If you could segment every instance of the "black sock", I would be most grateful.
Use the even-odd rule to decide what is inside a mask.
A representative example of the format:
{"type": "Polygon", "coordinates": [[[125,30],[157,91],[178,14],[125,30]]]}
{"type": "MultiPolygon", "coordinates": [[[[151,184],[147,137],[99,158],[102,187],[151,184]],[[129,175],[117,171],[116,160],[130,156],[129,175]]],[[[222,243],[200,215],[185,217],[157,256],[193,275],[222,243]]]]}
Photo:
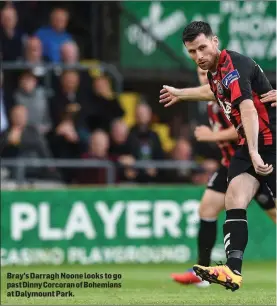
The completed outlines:
{"type": "Polygon", "coordinates": [[[198,234],[198,263],[199,265],[208,266],[210,265],[211,257],[211,253],[216,241],[217,227],[217,220],[207,221],[201,219],[200,222],[200,226],[198,234]]]}
{"type": "Polygon", "coordinates": [[[227,264],[235,273],[240,274],[242,266],[243,254],[247,244],[248,240],[248,228],[247,221],[246,210],[242,209],[232,209],[227,211],[226,212],[226,219],[225,223],[223,227],[224,237],[224,242],[227,260],[227,264]]]}

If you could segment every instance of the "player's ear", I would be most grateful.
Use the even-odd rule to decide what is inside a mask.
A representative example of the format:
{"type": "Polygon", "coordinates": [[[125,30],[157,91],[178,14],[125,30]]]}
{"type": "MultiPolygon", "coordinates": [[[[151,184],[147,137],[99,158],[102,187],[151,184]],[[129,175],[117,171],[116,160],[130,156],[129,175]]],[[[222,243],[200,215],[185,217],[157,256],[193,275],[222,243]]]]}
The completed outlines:
{"type": "Polygon", "coordinates": [[[213,36],[212,40],[213,40],[214,43],[218,48],[219,44],[219,40],[217,36],[213,36]]]}

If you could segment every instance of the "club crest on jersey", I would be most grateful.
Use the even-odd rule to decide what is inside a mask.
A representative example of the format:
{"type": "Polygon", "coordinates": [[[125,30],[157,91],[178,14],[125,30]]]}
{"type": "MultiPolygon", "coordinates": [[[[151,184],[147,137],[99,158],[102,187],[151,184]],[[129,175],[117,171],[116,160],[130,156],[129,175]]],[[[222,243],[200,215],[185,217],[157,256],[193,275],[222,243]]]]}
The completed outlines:
{"type": "Polygon", "coordinates": [[[222,80],[222,84],[228,89],[229,89],[230,84],[236,80],[238,80],[240,77],[239,73],[237,69],[236,69],[232,71],[227,74],[222,80]]]}
{"type": "Polygon", "coordinates": [[[217,84],[217,90],[220,95],[223,95],[223,88],[221,84],[220,83],[219,81],[217,84]]]}

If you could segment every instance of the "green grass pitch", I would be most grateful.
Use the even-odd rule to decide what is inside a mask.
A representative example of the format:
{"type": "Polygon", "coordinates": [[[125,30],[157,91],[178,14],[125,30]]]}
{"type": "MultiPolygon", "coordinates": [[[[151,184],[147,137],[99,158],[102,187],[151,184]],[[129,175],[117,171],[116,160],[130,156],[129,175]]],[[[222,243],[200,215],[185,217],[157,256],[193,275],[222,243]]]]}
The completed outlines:
{"type": "MultiPolygon", "coordinates": [[[[235,292],[227,291],[222,286],[216,285],[212,285],[207,288],[198,288],[194,286],[183,286],[173,282],[170,278],[171,272],[181,272],[186,270],[190,265],[172,264],[122,265],[118,264],[85,266],[62,266],[12,267],[2,267],[1,272],[1,304],[20,305],[37,305],[41,304],[56,305],[103,305],[107,304],[112,305],[141,305],[145,304],[152,305],[241,305],[276,305],[276,262],[245,262],[243,272],[244,282],[242,288],[235,292]],[[26,298],[14,297],[7,297],[7,272],[16,273],[28,273],[32,272],[39,273],[52,273],[56,272],[77,273],[115,273],[122,274],[121,289],[115,288],[103,289],[101,288],[71,289],[75,296],[65,298],[49,297],[45,298],[39,297],[26,298]]],[[[36,289],[19,289],[30,291],[39,291],[36,289]]],[[[66,291],[70,289],[59,289],[62,291],[66,291]]],[[[56,288],[51,290],[60,290],[56,288]]],[[[48,289],[40,289],[45,291],[48,289]]],[[[54,282],[61,282],[57,280],[54,282]]]]}

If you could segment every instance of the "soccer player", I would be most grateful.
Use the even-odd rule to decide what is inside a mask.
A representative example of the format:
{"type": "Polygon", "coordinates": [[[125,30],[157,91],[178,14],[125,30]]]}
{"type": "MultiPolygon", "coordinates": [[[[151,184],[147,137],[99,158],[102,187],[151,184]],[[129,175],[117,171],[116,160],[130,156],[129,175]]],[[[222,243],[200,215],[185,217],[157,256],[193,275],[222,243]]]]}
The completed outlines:
{"type": "MultiPolygon", "coordinates": [[[[217,227],[217,218],[220,212],[224,210],[224,199],[227,188],[227,173],[231,158],[234,154],[236,146],[236,142],[238,135],[235,129],[225,115],[223,111],[218,105],[216,101],[209,101],[207,107],[209,120],[211,127],[203,126],[196,127],[195,136],[198,141],[203,142],[217,142],[222,154],[221,167],[211,177],[206,190],[201,201],[199,212],[200,218],[200,224],[197,241],[198,249],[198,265],[209,266],[211,261],[211,253],[216,241],[217,227]]],[[[264,185],[264,188],[260,188],[255,197],[256,201],[276,224],[276,213],[275,202],[264,185]]],[[[210,284],[205,281],[201,281],[201,279],[195,275],[194,269],[190,269],[184,273],[174,273],[170,276],[177,282],[184,284],[194,284],[200,287],[205,287],[210,284]]],[[[198,67],[197,71],[200,84],[203,85],[208,83],[207,72],[198,67]]],[[[270,91],[266,96],[267,101],[274,101],[270,91]]]]}
{"type": "MultiPolygon", "coordinates": [[[[238,132],[238,148],[232,158],[228,171],[228,186],[225,198],[226,219],[223,227],[225,248],[227,260],[226,264],[209,267],[196,264],[193,268],[197,275],[210,282],[219,284],[233,291],[239,289],[242,283],[242,275],[241,275],[243,256],[248,240],[247,213],[247,207],[261,185],[265,184],[275,200],[276,196],[276,149],[275,145],[276,131],[276,109],[267,104],[261,103],[261,95],[273,90],[261,68],[250,58],[236,52],[225,49],[221,51],[217,48],[219,44],[218,37],[214,35],[209,24],[201,21],[194,21],[185,28],[183,34],[183,42],[191,57],[201,69],[207,70],[210,88],[206,85],[198,88],[178,90],[182,99],[190,99],[205,100],[208,95],[211,101],[214,96],[226,115],[238,132]]],[[[165,86],[161,96],[161,102],[166,102],[170,104],[177,102],[178,97],[171,92],[171,88],[165,86]]]]}

